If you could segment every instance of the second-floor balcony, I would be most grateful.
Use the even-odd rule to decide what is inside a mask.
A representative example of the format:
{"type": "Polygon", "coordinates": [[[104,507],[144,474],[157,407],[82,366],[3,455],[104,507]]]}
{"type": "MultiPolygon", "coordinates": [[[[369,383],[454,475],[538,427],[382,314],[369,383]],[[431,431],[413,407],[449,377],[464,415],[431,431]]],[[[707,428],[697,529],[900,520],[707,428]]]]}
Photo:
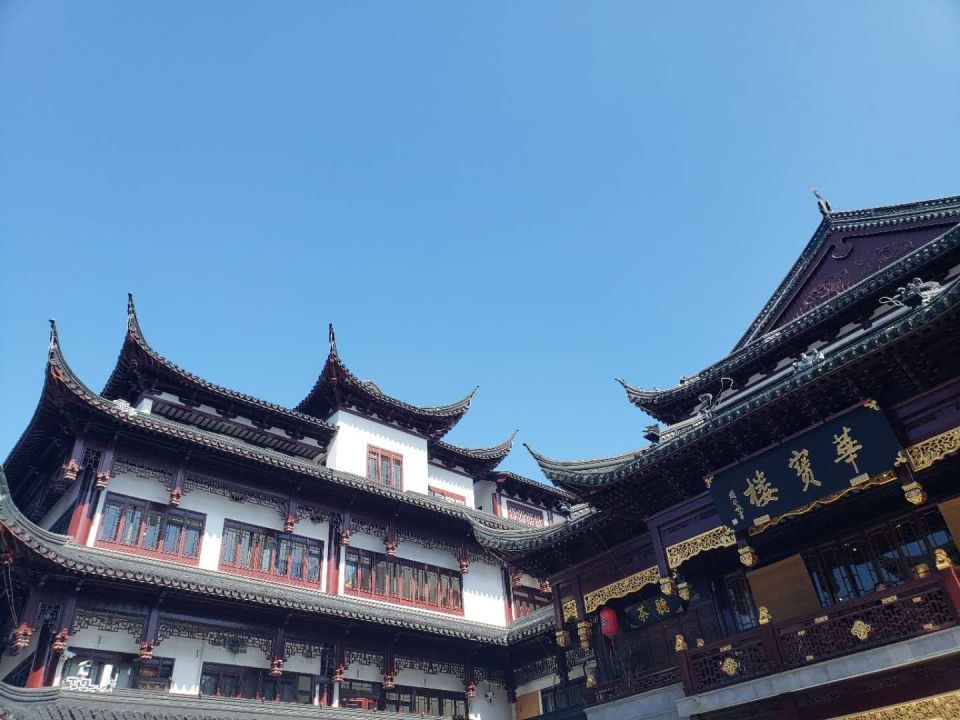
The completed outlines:
{"type": "Polygon", "coordinates": [[[793,670],[879,647],[913,639],[960,625],[960,572],[955,568],[945,568],[925,578],[890,589],[874,592],[864,597],[827,607],[817,614],[781,621],[773,620],[748,631],[697,647],[677,650],[675,667],[629,673],[600,683],[585,696],[588,706],[601,704],[682,682],[685,696],[696,695],[762,677],[793,670]]]}

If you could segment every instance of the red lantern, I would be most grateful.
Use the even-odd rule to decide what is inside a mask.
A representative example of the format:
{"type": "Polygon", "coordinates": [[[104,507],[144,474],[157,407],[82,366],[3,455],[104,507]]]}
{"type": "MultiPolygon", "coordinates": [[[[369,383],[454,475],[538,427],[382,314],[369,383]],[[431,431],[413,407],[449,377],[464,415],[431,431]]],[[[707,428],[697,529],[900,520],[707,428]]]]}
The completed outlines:
{"type": "Polygon", "coordinates": [[[607,607],[601,610],[599,615],[601,631],[604,636],[610,638],[617,636],[620,632],[618,618],[616,611],[613,608],[607,607]]]}

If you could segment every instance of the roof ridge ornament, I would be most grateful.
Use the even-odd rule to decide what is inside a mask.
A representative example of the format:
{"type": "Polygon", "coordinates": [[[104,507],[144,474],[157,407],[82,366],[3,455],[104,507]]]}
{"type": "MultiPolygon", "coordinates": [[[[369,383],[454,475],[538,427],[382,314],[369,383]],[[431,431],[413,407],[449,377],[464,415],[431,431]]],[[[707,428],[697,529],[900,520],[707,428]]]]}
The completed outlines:
{"type": "Polygon", "coordinates": [[[812,188],[812,191],[817,200],[819,212],[825,217],[829,217],[833,212],[832,207],[828,201],[818,192],[816,188],[812,188]]]}
{"type": "Polygon", "coordinates": [[[57,328],[56,320],[52,318],[48,320],[50,327],[49,350],[53,351],[52,350],[59,345],[58,329],[57,328]]]}
{"type": "Polygon", "coordinates": [[[334,326],[331,321],[328,325],[328,340],[330,348],[330,353],[335,355],[337,354],[337,350],[335,332],[334,326]]]}

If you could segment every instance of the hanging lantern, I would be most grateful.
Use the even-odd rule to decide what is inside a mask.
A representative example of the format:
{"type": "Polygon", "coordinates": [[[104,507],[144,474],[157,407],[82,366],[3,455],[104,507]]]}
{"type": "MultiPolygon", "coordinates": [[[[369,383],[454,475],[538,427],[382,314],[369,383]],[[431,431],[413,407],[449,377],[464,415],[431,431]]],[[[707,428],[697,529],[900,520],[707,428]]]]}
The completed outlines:
{"type": "Polygon", "coordinates": [[[384,690],[393,690],[395,687],[395,674],[392,672],[387,672],[384,676],[383,685],[384,690]]]}
{"type": "Polygon", "coordinates": [[[269,675],[273,678],[278,678],[282,676],[283,672],[283,660],[280,658],[274,658],[271,663],[269,675]]]}
{"type": "Polygon", "coordinates": [[[619,635],[620,631],[618,617],[616,612],[613,608],[605,607],[599,613],[601,632],[605,637],[611,638],[619,635]]]}

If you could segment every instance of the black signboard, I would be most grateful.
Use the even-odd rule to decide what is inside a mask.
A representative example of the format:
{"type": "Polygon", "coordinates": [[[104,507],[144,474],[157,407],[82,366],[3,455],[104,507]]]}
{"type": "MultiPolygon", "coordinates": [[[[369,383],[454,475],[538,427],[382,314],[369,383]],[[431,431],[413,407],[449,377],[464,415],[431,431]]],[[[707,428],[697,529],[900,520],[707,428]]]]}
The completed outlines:
{"type": "Polygon", "coordinates": [[[900,446],[884,414],[875,403],[870,402],[830,420],[742,463],[716,474],[709,488],[722,521],[737,531],[760,524],[808,503],[864,482],[873,477],[894,468],[900,446]]]}
{"type": "Polygon", "coordinates": [[[631,628],[642,627],[662,620],[667,617],[684,612],[684,604],[674,592],[673,594],[668,596],[662,595],[644,600],[640,600],[625,607],[624,612],[625,619],[631,628]]]}

